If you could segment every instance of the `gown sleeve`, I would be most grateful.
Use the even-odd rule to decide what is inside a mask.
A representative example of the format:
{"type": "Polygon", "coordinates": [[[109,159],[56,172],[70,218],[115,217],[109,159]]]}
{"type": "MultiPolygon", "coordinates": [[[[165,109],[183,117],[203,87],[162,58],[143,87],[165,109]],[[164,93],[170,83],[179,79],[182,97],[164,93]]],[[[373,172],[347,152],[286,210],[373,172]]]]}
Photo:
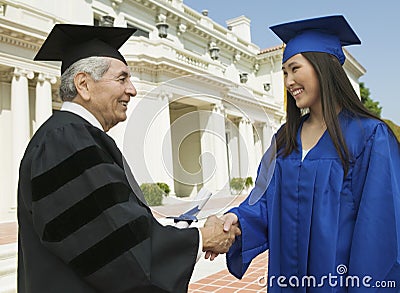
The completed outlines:
{"type": "Polygon", "coordinates": [[[32,199],[24,201],[32,216],[34,228],[43,245],[68,265],[77,274],[100,292],[186,292],[196,259],[199,238],[197,229],[180,230],[174,227],[164,227],[156,221],[147,207],[139,201],[130,187],[123,169],[115,161],[107,149],[102,144],[104,133],[97,135],[88,127],[72,124],[48,132],[45,139],[30,153],[31,159],[30,176],[32,199]]]}
{"type": "MultiPolygon", "coordinates": [[[[354,229],[348,272],[349,276],[358,276],[361,281],[363,277],[372,278],[368,283],[375,288],[373,292],[380,292],[378,286],[382,284],[392,286],[396,284],[396,288],[382,288],[382,292],[399,292],[400,284],[400,149],[396,138],[390,133],[385,125],[379,124],[370,138],[367,142],[363,152],[357,159],[354,167],[353,182],[353,193],[355,197],[355,202],[358,212],[354,229]],[[375,283],[376,281],[384,283],[375,283]]],[[[364,292],[365,286],[358,288],[351,288],[349,292],[364,292]]]]}
{"type": "Polygon", "coordinates": [[[270,173],[271,164],[269,164],[269,150],[264,155],[257,171],[257,176],[255,186],[247,198],[239,206],[228,211],[237,215],[240,227],[242,233],[237,238],[226,255],[228,269],[232,275],[240,279],[243,277],[251,262],[257,255],[265,251],[269,248],[267,227],[268,229],[267,199],[269,195],[274,195],[276,175],[272,170],[273,175],[270,173]],[[269,180],[265,179],[266,174],[271,174],[272,178],[269,180]]]}

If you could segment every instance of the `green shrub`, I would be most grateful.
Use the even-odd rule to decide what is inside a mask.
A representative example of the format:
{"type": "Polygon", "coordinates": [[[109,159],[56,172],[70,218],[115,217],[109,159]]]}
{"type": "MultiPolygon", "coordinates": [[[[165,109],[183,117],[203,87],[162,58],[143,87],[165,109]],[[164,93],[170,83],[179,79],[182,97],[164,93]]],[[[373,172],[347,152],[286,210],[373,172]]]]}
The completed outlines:
{"type": "Polygon", "coordinates": [[[248,188],[252,186],[253,184],[253,180],[251,176],[250,176],[246,178],[245,181],[245,188],[248,188]]]}
{"type": "Polygon", "coordinates": [[[237,177],[238,178],[232,178],[230,181],[230,186],[231,190],[238,194],[240,194],[244,188],[245,186],[245,180],[246,179],[237,177]]]}
{"type": "Polygon", "coordinates": [[[144,197],[147,202],[149,206],[158,206],[162,205],[162,201],[164,192],[156,183],[142,183],[140,187],[144,195],[144,197]]]}
{"type": "Polygon", "coordinates": [[[170,188],[169,188],[168,184],[162,182],[158,182],[157,184],[160,189],[163,190],[164,194],[165,192],[165,196],[168,196],[170,192],[170,188]]]}

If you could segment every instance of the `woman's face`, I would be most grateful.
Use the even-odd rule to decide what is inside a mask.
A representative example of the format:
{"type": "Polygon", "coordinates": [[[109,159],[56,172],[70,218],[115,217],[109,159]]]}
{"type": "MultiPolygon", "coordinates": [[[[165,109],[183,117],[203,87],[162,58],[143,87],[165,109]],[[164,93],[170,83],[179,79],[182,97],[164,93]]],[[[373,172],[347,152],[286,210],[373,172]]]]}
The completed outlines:
{"type": "Polygon", "coordinates": [[[289,91],[295,100],[298,108],[311,108],[316,105],[320,104],[320,89],[318,77],[311,63],[301,54],[298,54],[293,56],[289,59],[283,64],[282,69],[284,73],[284,80],[286,87],[289,91]]]}

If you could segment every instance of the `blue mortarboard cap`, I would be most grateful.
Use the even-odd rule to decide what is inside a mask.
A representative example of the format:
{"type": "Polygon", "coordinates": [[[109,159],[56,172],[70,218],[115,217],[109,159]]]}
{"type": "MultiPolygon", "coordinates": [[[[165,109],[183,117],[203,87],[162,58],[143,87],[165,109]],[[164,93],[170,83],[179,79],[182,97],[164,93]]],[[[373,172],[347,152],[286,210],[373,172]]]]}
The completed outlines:
{"type": "Polygon", "coordinates": [[[341,64],[346,60],[342,48],[342,46],[357,44],[361,44],[360,40],[347,21],[342,15],[335,15],[333,16],[329,16],[302,20],[271,26],[270,28],[286,45],[283,56],[283,60],[282,63],[286,62],[289,58],[299,53],[306,52],[323,52],[331,54],[337,57],[341,64]]]}

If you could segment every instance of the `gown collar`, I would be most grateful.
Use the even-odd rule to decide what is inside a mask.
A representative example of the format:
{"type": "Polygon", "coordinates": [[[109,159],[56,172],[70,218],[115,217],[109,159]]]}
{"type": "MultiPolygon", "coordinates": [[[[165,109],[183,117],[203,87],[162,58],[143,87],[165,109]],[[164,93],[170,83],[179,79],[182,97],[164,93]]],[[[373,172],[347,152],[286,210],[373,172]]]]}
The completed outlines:
{"type": "MultiPolygon", "coordinates": [[[[310,160],[327,159],[339,159],[339,157],[331,139],[328,130],[326,129],[318,141],[313,148],[309,149],[309,150],[304,160],[302,160],[302,151],[303,153],[301,138],[301,132],[304,121],[309,118],[309,114],[305,114],[302,118],[298,129],[296,138],[298,146],[296,151],[292,152],[290,156],[301,161],[312,159],[310,160]]],[[[340,124],[343,124],[343,116],[342,111],[338,116],[340,124]]]]}
{"type": "Polygon", "coordinates": [[[100,123],[92,113],[82,106],[76,103],[72,102],[65,101],[62,106],[60,110],[61,111],[65,111],[73,113],[81,117],[87,121],[93,126],[96,127],[102,131],[104,131],[104,130],[100,123]]]}

